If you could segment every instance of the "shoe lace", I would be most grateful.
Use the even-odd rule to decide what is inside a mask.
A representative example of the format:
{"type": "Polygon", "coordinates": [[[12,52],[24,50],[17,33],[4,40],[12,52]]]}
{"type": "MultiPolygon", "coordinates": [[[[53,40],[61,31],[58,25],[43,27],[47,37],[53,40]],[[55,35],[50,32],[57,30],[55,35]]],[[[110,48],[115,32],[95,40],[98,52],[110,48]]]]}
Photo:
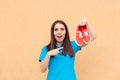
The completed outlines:
{"type": "Polygon", "coordinates": [[[87,36],[88,36],[88,32],[86,31],[83,33],[87,36]]]}

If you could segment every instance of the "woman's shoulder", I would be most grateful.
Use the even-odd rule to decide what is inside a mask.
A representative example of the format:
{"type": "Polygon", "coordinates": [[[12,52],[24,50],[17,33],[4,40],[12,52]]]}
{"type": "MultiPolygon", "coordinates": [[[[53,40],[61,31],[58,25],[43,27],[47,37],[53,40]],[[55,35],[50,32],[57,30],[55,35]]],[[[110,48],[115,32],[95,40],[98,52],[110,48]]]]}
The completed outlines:
{"type": "Polygon", "coordinates": [[[75,49],[80,49],[82,48],[78,45],[77,44],[75,40],[72,40],[71,43],[72,48],[75,49]]]}
{"type": "Polygon", "coordinates": [[[46,50],[47,52],[47,45],[44,45],[42,48],[42,50],[46,50]]]}
{"type": "Polygon", "coordinates": [[[80,50],[81,50],[81,47],[76,44],[75,40],[73,40],[72,42],[71,40],[71,45],[73,50],[75,54],[80,50]]]}
{"type": "Polygon", "coordinates": [[[72,39],[71,44],[76,44],[74,39],[73,41],[72,39]]]}

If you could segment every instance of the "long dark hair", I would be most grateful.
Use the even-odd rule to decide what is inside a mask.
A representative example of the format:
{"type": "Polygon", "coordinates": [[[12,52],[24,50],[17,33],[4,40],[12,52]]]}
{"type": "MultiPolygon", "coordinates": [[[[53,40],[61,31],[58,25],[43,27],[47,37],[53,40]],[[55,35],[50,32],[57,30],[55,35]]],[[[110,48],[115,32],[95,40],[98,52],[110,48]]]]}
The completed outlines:
{"type": "Polygon", "coordinates": [[[48,51],[53,50],[51,49],[55,49],[56,45],[56,40],[54,34],[54,28],[57,23],[63,24],[65,28],[66,31],[65,38],[64,38],[62,46],[64,47],[63,50],[63,55],[69,54],[72,58],[74,55],[73,49],[72,49],[70,41],[69,32],[67,26],[65,22],[61,20],[57,20],[52,24],[51,29],[51,38],[50,42],[47,46],[48,51]]]}

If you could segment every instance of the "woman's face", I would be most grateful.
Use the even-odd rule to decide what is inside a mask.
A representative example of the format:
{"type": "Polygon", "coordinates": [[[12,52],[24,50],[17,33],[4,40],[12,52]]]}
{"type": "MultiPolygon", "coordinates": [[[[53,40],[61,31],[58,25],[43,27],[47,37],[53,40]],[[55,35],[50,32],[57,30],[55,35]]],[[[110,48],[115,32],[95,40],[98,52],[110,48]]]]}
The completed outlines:
{"type": "Polygon", "coordinates": [[[59,23],[57,23],[54,27],[54,35],[57,42],[58,43],[62,43],[65,37],[66,32],[65,27],[63,24],[59,23]]]}

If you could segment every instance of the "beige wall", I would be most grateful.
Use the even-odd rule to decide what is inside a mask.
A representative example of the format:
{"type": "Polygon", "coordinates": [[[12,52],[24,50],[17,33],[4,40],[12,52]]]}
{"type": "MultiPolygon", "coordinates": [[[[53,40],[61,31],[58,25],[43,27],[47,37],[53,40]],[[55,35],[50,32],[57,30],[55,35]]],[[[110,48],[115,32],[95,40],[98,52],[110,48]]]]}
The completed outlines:
{"type": "Polygon", "coordinates": [[[53,21],[57,19],[61,19],[65,21],[69,27],[70,34],[71,36],[71,40],[74,39],[74,34],[75,28],[79,23],[82,18],[87,18],[93,27],[96,33],[97,37],[95,41],[91,44],[84,48],[77,54],[75,64],[76,73],[78,80],[120,80],[120,50],[119,52],[120,46],[120,4],[119,6],[120,1],[118,0],[58,0],[4,0],[0,0],[0,80],[45,80],[45,77],[47,73],[41,73],[39,67],[38,59],[39,55],[39,53],[42,47],[49,42],[50,32],[50,27],[53,21]]]}

